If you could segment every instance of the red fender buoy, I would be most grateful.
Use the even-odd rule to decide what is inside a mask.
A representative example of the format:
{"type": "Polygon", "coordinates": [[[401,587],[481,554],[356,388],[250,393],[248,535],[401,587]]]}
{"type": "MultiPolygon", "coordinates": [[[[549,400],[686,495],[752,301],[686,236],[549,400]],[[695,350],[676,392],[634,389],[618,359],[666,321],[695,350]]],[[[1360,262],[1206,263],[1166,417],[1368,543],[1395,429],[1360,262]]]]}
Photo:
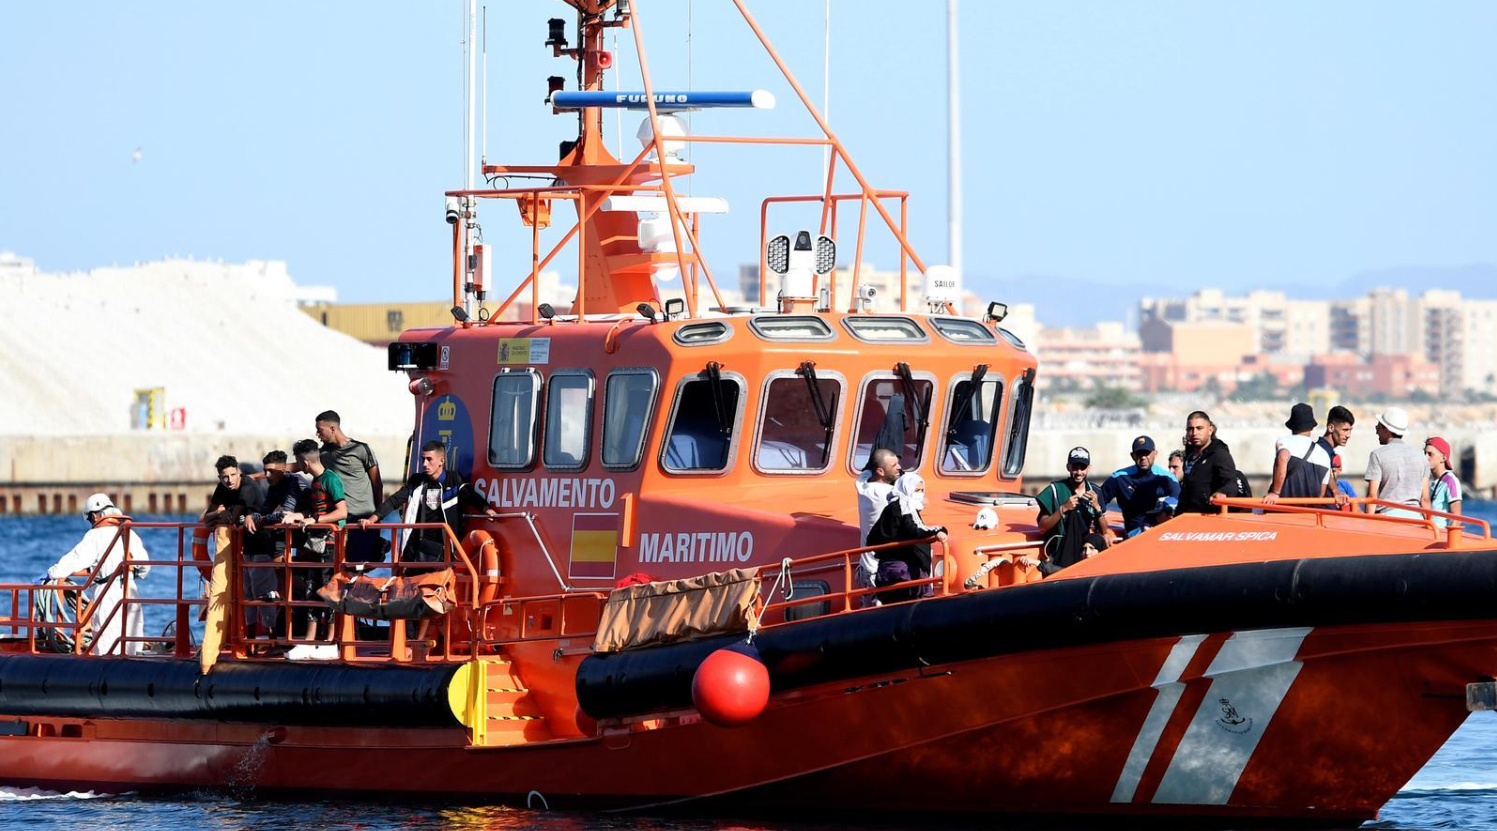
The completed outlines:
{"type": "Polygon", "coordinates": [[[193,559],[207,565],[199,565],[198,569],[204,579],[211,579],[212,559],[208,552],[208,544],[211,534],[210,530],[200,526],[193,529],[191,544],[191,552],[193,559]]]}
{"type": "Polygon", "coordinates": [[[468,533],[462,545],[477,567],[480,590],[479,601],[481,605],[492,601],[499,595],[500,575],[500,554],[498,541],[486,531],[475,530],[468,533]]]}
{"type": "Polygon", "coordinates": [[[769,673],[753,646],[746,644],[739,644],[712,652],[695,671],[692,684],[692,698],[697,709],[709,723],[722,727],[736,727],[744,725],[758,717],[767,705],[770,689],[769,673]]]}
{"type": "Polygon", "coordinates": [[[574,716],[579,732],[586,737],[593,737],[597,735],[599,726],[597,720],[588,715],[579,705],[575,710],[574,716]]]}

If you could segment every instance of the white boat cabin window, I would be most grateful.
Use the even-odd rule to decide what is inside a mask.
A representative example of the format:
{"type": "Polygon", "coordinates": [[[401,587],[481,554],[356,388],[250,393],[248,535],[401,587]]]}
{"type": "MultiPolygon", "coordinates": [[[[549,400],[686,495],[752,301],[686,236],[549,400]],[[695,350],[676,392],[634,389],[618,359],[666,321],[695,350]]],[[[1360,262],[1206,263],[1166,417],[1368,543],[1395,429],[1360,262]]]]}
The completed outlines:
{"type": "Polygon", "coordinates": [[[929,317],[929,322],[946,340],[957,343],[972,344],[983,344],[996,343],[997,338],[993,331],[979,321],[964,318],[944,317],[929,317]]]}
{"type": "Polygon", "coordinates": [[[694,346],[715,344],[724,342],[732,336],[734,330],[724,321],[707,321],[688,324],[681,327],[674,333],[673,340],[677,343],[684,346],[694,346]]]}
{"type": "Polygon", "coordinates": [[[501,372],[495,379],[493,389],[488,450],[488,464],[497,469],[527,469],[533,464],[535,454],[536,415],[540,381],[538,373],[528,369],[501,372]]]}
{"type": "Polygon", "coordinates": [[[653,411],[658,390],[658,377],[654,370],[646,368],[614,370],[607,378],[604,399],[602,461],[605,467],[617,470],[628,470],[637,467],[641,460],[646,433],[653,411]]]}
{"type": "Polygon", "coordinates": [[[774,341],[827,341],[835,339],[835,333],[823,319],[814,315],[760,315],[750,319],[749,324],[751,330],[762,339],[774,341]]]}
{"type": "Polygon", "coordinates": [[[843,317],[843,324],[854,337],[861,341],[875,343],[898,342],[926,342],[930,339],[913,319],[902,317],[878,315],[867,315],[853,316],[843,317]]]}
{"type": "Polygon", "coordinates": [[[785,370],[771,373],[765,384],[758,442],[754,458],[756,469],[770,473],[814,473],[826,470],[833,457],[836,428],[843,391],[843,382],[836,374],[818,373],[813,362],[807,361],[798,370],[785,370]]]}
{"type": "Polygon", "coordinates": [[[1030,369],[1014,381],[1011,401],[1007,441],[1004,458],[1003,475],[1009,477],[1018,476],[1022,471],[1025,459],[1034,392],[1033,383],[1034,370],[1030,369]]]}
{"type": "Polygon", "coordinates": [[[922,377],[909,373],[905,374],[877,373],[865,379],[859,399],[859,411],[851,464],[853,472],[862,471],[875,446],[887,446],[898,451],[903,469],[916,470],[921,463],[935,380],[924,372],[922,377]]]}
{"type": "Polygon", "coordinates": [[[941,458],[941,472],[954,475],[977,474],[989,470],[997,443],[1002,389],[1001,379],[988,374],[984,365],[981,369],[958,377],[950,387],[943,452],[941,458]]]}
{"type": "Polygon", "coordinates": [[[552,470],[581,470],[589,463],[594,389],[593,377],[589,370],[555,370],[548,379],[543,457],[543,465],[552,470]]]}
{"type": "Polygon", "coordinates": [[[661,451],[661,464],[667,471],[675,473],[713,473],[727,470],[731,465],[741,418],[744,386],[741,377],[722,373],[717,362],[710,362],[703,372],[683,379],[678,387],[670,422],[661,451]]]}

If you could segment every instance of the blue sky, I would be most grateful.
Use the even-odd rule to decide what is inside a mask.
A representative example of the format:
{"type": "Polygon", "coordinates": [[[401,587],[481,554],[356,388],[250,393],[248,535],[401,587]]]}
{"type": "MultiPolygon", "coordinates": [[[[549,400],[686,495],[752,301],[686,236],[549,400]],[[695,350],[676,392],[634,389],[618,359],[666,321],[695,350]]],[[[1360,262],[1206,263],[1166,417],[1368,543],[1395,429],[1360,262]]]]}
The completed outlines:
{"type": "MultiPolygon", "coordinates": [[[[1111,284],[1249,287],[1335,282],[1365,270],[1497,262],[1497,109],[1490,104],[1497,71],[1497,4],[1478,2],[1076,2],[1020,3],[963,1],[962,43],[968,285],[999,297],[1017,283],[1055,277],[1111,284]]],[[[0,7],[0,247],[33,257],[48,271],[191,254],[199,258],[286,259],[300,283],[332,283],[350,301],[440,298],[447,289],[448,241],[440,193],[462,183],[462,2],[6,3],[0,7]]],[[[945,261],[944,3],[833,0],[831,121],[859,165],[876,185],[911,190],[913,241],[929,262],[945,261]]],[[[808,135],[813,127],[726,0],[639,1],[656,88],[768,88],[780,99],[776,111],[697,114],[694,132],[808,135]]],[[[560,2],[490,3],[489,159],[528,163],[549,162],[573,123],[541,106],[547,75],[573,76],[572,63],[541,48],[548,16],[569,17],[560,2]]],[[[756,256],[759,201],[765,194],[816,190],[820,151],[806,148],[760,151],[698,146],[692,151],[703,172],[682,189],[729,199],[732,213],[708,220],[703,243],[720,278],[756,256]]],[[[812,96],[821,100],[821,3],[760,0],[753,9],[812,96]]],[[[502,284],[528,266],[528,238],[505,204],[483,213],[487,239],[514,258],[498,260],[502,284]]],[[[619,42],[622,87],[639,87],[627,32],[619,42]]],[[[876,239],[865,259],[892,266],[892,246],[876,239]]],[[[631,156],[636,118],[622,128],[631,156]]],[[[850,259],[852,223],[842,246],[850,259]]]]}

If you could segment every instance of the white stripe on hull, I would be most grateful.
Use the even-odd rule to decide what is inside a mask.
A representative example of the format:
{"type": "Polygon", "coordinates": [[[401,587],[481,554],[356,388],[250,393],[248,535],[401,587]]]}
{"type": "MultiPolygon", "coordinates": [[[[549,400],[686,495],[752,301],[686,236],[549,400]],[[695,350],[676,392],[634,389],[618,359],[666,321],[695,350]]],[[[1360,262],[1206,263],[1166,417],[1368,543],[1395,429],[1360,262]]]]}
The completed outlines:
{"type": "Polygon", "coordinates": [[[1172,648],[1153,683],[1157,695],[1131,750],[1110,801],[1116,803],[1131,802],[1141,777],[1173,712],[1185,688],[1178,680],[1206,636],[1202,635],[1182,636],[1172,648]]]}
{"type": "Polygon", "coordinates": [[[1174,754],[1152,801],[1159,804],[1226,804],[1260,741],[1303,665],[1293,659],[1311,628],[1292,628],[1234,633],[1204,673],[1214,680],[1174,754]]]}

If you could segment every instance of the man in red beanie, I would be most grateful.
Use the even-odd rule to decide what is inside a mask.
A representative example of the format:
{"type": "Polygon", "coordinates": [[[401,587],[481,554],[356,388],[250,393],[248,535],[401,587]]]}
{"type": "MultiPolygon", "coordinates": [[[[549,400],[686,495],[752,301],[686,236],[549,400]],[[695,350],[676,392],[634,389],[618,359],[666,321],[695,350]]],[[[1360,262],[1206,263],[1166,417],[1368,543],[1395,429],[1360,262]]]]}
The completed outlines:
{"type": "MultiPolygon", "coordinates": [[[[1451,470],[1451,448],[1448,441],[1440,437],[1430,437],[1425,444],[1425,455],[1429,462],[1430,474],[1430,509],[1451,514],[1461,514],[1462,494],[1460,481],[1451,470]]],[[[1439,527],[1445,527],[1452,521],[1442,517],[1433,517],[1435,524],[1439,527]]]]}

